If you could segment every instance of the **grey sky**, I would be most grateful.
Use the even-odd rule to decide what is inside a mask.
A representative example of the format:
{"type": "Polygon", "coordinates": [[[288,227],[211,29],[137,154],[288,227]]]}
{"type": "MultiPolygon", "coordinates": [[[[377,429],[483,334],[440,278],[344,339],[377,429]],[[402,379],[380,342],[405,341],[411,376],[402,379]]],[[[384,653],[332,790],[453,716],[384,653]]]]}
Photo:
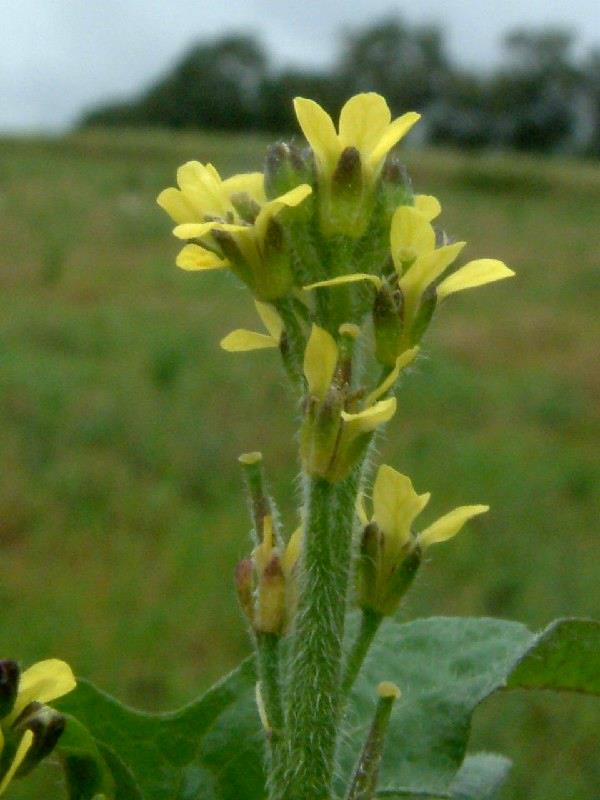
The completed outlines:
{"type": "Polygon", "coordinates": [[[576,31],[583,48],[600,45],[600,18],[598,0],[497,0],[488,3],[477,0],[420,0],[415,3],[394,3],[387,0],[278,0],[131,0],[0,0],[0,130],[55,129],[69,125],[84,107],[102,100],[128,96],[157,77],[196,39],[231,30],[257,33],[279,63],[318,65],[329,62],[340,28],[365,24],[391,12],[399,12],[408,22],[435,22],[445,27],[450,53],[464,63],[490,67],[499,57],[498,41],[502,32],[515,26],[562,25],[576,31]]]}

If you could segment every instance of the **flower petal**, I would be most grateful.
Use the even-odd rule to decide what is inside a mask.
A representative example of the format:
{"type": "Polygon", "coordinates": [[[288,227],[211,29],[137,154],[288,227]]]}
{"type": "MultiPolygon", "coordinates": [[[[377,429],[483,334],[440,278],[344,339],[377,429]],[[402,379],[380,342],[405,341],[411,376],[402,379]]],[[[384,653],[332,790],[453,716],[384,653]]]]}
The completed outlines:
{"type": "Polygon", "coordinates": [[[376,169],[379,164],[391,149],[396,144],[403,138],[420,118],[421,115],[415,112],[409,112],[394,120],[390,125],[370,154],[368,160],[369,165],[372,169],[376,169]]]}
{"type": "Polygon", "coordinates": [[[262,205],[266,200],[266,196],[264,190],[264,175],[260,172],[244,173],[234,175],[223,181],[222,186],[224,191],[228,197],[236,193],[246,193],[253,199],[262,205]]]}
{"type": "Polygon", "coordinates": [[[359,434],[371,432],[381,425],[386,423],[394,416],[397,404],[396,399],[392,397],[378,402],[366,409],[360,412],[355,414],[342,411],[341,416],[345,424],[345,429],[352,439],[359,434]]]}
{"type": "Polygon", "coordinates": [[[263,205],[255,221],[254,226],[256,233],[259,238],[263,238],[266,233],[267,226],[270,219],[276,215],[285,207],[294,207],[300,204],[308,195],[312,193],[312,187],[308,184],[302,184],[263,205]]]}
{"type": "Polygon", "coordinates": [[[45,704],[70,692],[77,686],[71,668],[63,661],[56,659],[49,659],[38,662],[23,672],[20,679],[16,703],[10,716],[11,721],[17,718],[21,712],[29,703],[35,701],[45,704]]]}
{"type": "Polygon", "coordinates": [[[444,246],[419,256],[399,281],[400,288],[405,294],[414,291],[422,291],[445,271],[447,267],[454,262],[465,245],[465,242],[458,242],[451,245],[444,246]]]}
{"type": "Polygon", "coordinates": [[[468,520],[476,516],[489,511],[489,506],[485,505],[472,505],[470,506],[462,506],[457,508],[443,516],[420,533],[418,537],[418,543],[424,548],[436,543],[442,542],[451,538],[457,534],[468,520]]]}
{"type": "Polygon", "coordinates": [[[304,291],[310,291],[317,288],[333,286],[346,284],[363,281],[370,281],[378,289],[382,287],[382,282],[380,278],[374,275],[366,273],[353,273],[313,283],[303,287],[304,291]]]}
{"type": "Polygon", "coordinates": [[[395,383],[401,371],[413,361],[420,348],[416,346],[403,352],[397,359],[394,367],[389,374],[375,390],[366,397],[365,402],[366,406],[371,405],[389,390],[395,383]]]}
{"type": "Polygon", "coordinates": [[[197,220],[198,215],[194,208],[188,201],[180,190],[172,187],[164,190],[157,196],[157,203],[177,224],[191,223],[197,220]]]}
{"type": "Polygon", "coordinates": [[[220,343],[221,348],[228,352],[246,352],[260,349],[273,348],[278,347],[278,342],[272,336],[244,329],[236,329],[223,338],[220,343]]]}
{"type": "Polygon", "coordinates": [[[0,782],[0,794],[2,794],[8,786],[24,760],[33,742],[34,736],[32,730],[26,730],[22,737],[9,770],[6,773],[0,782]]]}
{"type": "Polygon", "coordinates": [[[333,172],[342,149],[332,119],[319,104],[309,99],[298,97],[294,99],[295,112],[299,123],[305,137],[312,149],[319,166],[327,172],[333,172]]]}
{"type": "Polygon", "coordinates": [[[411,538],[411,527],[414,520],[427,504],[430,498],[430,494],[426,493],[422,495],[417,494],[409,477],[400,473],[386,464],[380,466],[373,488],[373,494],[374,520],[383,532],[389,536],[397,548],[401,547],[411,538]]]}
{"type": "Polygon", "coordinates": [[[228,262],[222,259],[214,253],[196,244],[186,244],[179,253],[176,259],[176,265],[181,268],[188,271],[199,270],[205,270],[221,268],[228,266],[228,262]]]}
{"type": "Polygon", "coordinates": [[[325,329],[313,324],[310,336],[305,350],[304,361],[304,372],[307,382],[310,395],[322,401],[328,392],[336,369],[338,357],[338,347],[333,337],[325,329]]]}
{"type": "Polygon", "coordinates": [[[509,268],[501,261],[493,259],[478,259],[469,262],[441,282],[437,289],[437,294],[439,301],[453,293],[467,289],[476,287],[516,275],[514,271],[509,268]]]}
{"type": "Polygon", "coordinates": [[[434,229],[424,216],[415,207],[403,205],[397,208],[392,218],[390,236],[392,256],[396,266],[400,272],[403,262],[412,261],[418,256],[433,251],[436,243],[436,237],[434,229]]]}
{"type": "Polygon", "coordinates": [[[299,526],[292,534],[289,540],[281,558],[281,565],[283,573],[288,578],[299,558],[302,547],[304,534],[302,526],[299,526]]]}
{"type": "Polygon", "coordinates": [[[176,237],[184,240],[201,238],[216,228],[225,232],[236,233],[244,232],[252,229],[245,225],[240,225],[227,223],[223,223],[215,221],[191,224],[182,224],[175,227],[173,233],[176,237]]]}
{"type": "Polygon", "coordinates": [[[384,134],[391,121],[391,114],[386,101],[382,96],[374,92],[356,94],[346,102],[341,111],[339,122],[339,139],[343,148],[352,146],[358,149],[366,158],[384,134]]]}
{"type": "Polygon", "coordinates": [[[210,164],[205,165],[197,161],[188,161],[177,169],[177,181],[184,195],[201,217],[207,214],[219,216],[226,216],[227,212],[233,210],[227,194],[223,190],[221,179],[215,168],[210,164]]]}
{"type": "Polygon", "coordinates": [[[257,312],[261,319],[265,327],[275,342],[279,345],[284,328],[283,322],[273,305],[255,300],[255,305],[257,312]]]}
{"type": "Polygon", "coordinates": [[[414,200],[414,207],[430,222],[441,214],[441,205],[438,199],[431,195],[415,195],[414,200]]]}

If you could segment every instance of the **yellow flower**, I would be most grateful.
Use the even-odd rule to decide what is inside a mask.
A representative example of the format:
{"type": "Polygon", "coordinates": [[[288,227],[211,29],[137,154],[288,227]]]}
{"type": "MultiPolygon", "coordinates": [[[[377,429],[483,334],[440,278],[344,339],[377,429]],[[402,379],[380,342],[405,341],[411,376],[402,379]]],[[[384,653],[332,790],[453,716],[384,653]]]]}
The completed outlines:
{"type": "Polygon", "coordinates": [[[430,501],[430,493],[418,494],[409,478],[387,465],[380,465],[373,488],[373,515],[369,521],[361,498],[357,505],[358,517],[365,528],[359,571],[359,604],[382,614],[394,613],[403,595],[409,587],[420,563],[422,551],[433,544],[445,541],[456,535],[468,520],[489,510],[488,505],[475,505],[461,506],[446,514],[417,534],[413,530],[414,521],[430,501]]]}
{"type": "Polygon", "coordinates": [[[294,100],[295,111],[301,128],[314,153],[319,185],[321,226],[326,235],[343,234],[356,239],[365,231],[371,211],[370,205],[374,188],[387,154],[421,117],[412,111],[392,121],[390,110],[382,95],[371,92],[356,95],[347,101],[341,110],[338,132],[331,118],[317,102],[300,97],[294,100]]]}
{"type": "Polygon", "coordinates": [[[262,173],[242,174],[223,180],[213,165],[191,161],[179,168],[177,175],[179,189],[169,187],[159,194],[157,202],[177,224],[174,233],[179,238],[193,241],[182,248],[175,262],[184,270],[205,270],[230,267],[260,300],[267,301],[276,299],[288,293],[293,285],[293,275],[280,228],[274,219],[285,208],[294,207],[303,201],[312,191],[308,184],[301,185],[272,200],[267,201],[262,173]]]}
{"type": "Polygon", "coordinates": [[[14,695],[10,701],[11,708],[0,722],[0,758],[8,746],[7,742],[13,740],[13,754],[8,764],[3,764],[4,774],[0,776],[0,795],[4,792],[10,782],[23,764],[34,742],[34,732],[26,726],[18,743],[14,741],[14,724],[19,722],[19,718],[31,703],[45,704],[66,694],[74,689],[76,685],[71,669],[65,662],[53,659],[36,663],[19,676],[16,664],[14,674],[14,695]]]}
{"type": "Polygon", "coordinates": [[[396,397],[382,398],[390,391],[402,370],[415,358],[418,348],[411,349],[398,358],[394,367],[386,378],[369,394],[361,400],[353,398],[348,386],[338,385],[336,375],[339,359],[338,345],[330,333],[314,324],[305,350],[304,371],[308,392],[305,418],[301,433],[301,451],[304,467],[308,474],[322,477],[331,482],[342,480],[357,462],[375,430],[386,423],[394,416],[396,409],[396,397]]]}
{"type": "Polygon", "coordinates": [[[272,305],[255,301],[255,308],[269,334],[265,334],[245,329],[236,329],[222,339],[220,345],[226,352],[245,352],[254,350],[279,347],[284,328],[281,318],[272,305]]]}

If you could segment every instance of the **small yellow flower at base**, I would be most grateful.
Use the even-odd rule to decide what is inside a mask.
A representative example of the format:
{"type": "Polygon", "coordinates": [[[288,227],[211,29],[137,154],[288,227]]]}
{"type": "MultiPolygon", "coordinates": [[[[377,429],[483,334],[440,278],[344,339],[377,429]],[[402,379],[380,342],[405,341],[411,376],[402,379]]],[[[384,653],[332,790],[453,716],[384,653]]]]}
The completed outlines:
{"type": "Polygon", "coordinates": [[[489,510],[487,505],[461,506],[443,516],[419,533],[413,531],[414,521],[430,501],[430,493],[417,494],[410,479],[387,465],[382,465],[378,471],[373,488],[373,515],[369,521],[361,497],[357,504],[357,513],[364,528],[358,571],[358,602],[361,607],[382,615],[390,615],[395,612],[403,596],[410,586],[420,566],[422,551],[433,544],[445,541],[456,535],[468,520],[489,510]]]}
{"type": "MultiPolygon", "coordinates": [[[[6,745],[6,738],[11,732],[11,728],[30,704],[35,702],[44,705],[70,692],[77,686],[71,669],[65,662],[55,659],[50,659],[35,664],[20,675],[16,689],[16,696],[10,712],[0,721],[0,754],[6,745]]],[[[0,794],[2,794],[23,764],[34,741],[34,732],[27,728],[23,734],[10,764],[4,775],[0,777],[0,794]]]]}
{"type": "Polygon", "coordinates": [[[302,545],[302,529],[295,530],[284,549],[275,542],[272,516],[266,515],[263,521],[262,542],[253,550],[252,561],[256,577],[256,601],[250,615],[252,625],[257,632],[281,635],[284,631],[294,613],[296,597],[295,567],[299,557],[302,545]]]}

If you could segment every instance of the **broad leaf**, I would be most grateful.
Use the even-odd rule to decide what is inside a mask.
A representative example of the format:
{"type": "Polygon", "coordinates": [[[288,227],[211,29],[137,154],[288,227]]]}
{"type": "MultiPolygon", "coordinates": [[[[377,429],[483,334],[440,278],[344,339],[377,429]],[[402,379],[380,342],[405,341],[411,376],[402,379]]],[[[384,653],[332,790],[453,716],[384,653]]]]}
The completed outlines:
{"type": "Polygon", "coordinates": [[[391,680],[398,684],[403,694],[393,714],[383,759],[380,780],[380,787],[425,790],[432,795],[451,796],[456,787],[453,782],[465,757],[473,711],[486,698],[499,689],[534,688],[579,691],[600,694],[600,623],[584,620],[564,620],[553,624],[540,635],[531,634],[522,624],[491,619],[433,618],[404,625],[389,621],[379,634],[356,685],[354,700],[356,726],[343,755],[346,768],[355,760],[357,743],[363,738],[375,703],[374,688],[380,680],[391,680]]]}
{"type": "MultiPolygon", "coordinates": [[[[465,757],[472,715],[477,705],[496,690],[521,687],[579,691],[600,694],[600,623],[577,620],[557,622],[538,636],[517,623],[488,619],[435,618],[402,625],[390,619],[382,628],[356,684],[342,756],[344,774],[349,775],[368,729],[376,700],[374,687],[382,680],[392,680],[400,686],[403,694],[394,711],[382,766],[380,787],[401,797],[491,800],[508,766],[504,759],[488,756],[465,757]]],[[[254,701],[255,673],[250,659],[196,702],[172,714],[150,715],[127,708],[85,682],[58,704],[80,720],[93,735],[116,783],[115,800],[264,800],[263,737],[254,701]]]]}
{"type": "Polygon", "coordinates": [[[262,796],[264,783],[262,763],[262,737],[254,700],[255,681],[252,661],[246,661],[200,699],[176,712],[160,715],[151,715],[128,708],[85,681],[80,681],[76,690],[56,705],[79,719],[97,740],[100,749],[113,774],[116,785],[115,800],[217,800],[238,800],[262,796]]]}

